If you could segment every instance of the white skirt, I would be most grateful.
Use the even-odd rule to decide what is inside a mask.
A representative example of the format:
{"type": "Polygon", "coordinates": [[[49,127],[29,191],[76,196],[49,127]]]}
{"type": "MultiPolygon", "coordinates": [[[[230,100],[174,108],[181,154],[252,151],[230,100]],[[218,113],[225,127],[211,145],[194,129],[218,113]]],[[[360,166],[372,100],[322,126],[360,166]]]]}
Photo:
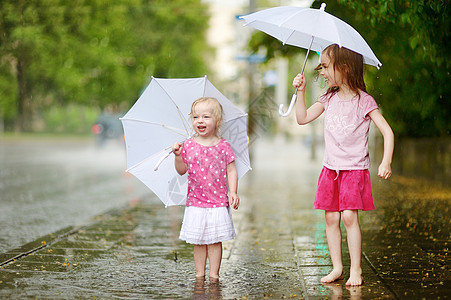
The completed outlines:
{"type": "Polygon", "coordinates": [[[183,240],[190,244],[201,245],[208,245],[233,239],[236,235],[233,224],[230,207],[204,208],[192,206],[186,206],[180,234],[179,239],[183,240]]]}

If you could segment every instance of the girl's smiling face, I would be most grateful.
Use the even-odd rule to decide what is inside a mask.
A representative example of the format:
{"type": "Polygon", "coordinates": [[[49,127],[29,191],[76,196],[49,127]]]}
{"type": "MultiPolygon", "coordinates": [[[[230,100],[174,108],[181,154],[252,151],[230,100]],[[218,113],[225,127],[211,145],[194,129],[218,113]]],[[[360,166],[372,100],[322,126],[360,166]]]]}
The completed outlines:
{"type": "Polygon", "coordinates": [[[340,72],[339,71],[334,69],[334,65],[330,58],[328,54],[323,52],[321,56],[321,70],[320,75],[323,76],[327,83],[329,87],[330,88],[334,87],[338,87],[343,84],[342,76],[340,72]]]}
{"type": "Polygon", "coordinates": [[[210,104],[206,101],[207,102],[201,102],[196,104],[193,110],[192,120],[192,124],[193,128],[200,137],[210,137],[216,135],[216,121],[214,115],[213,109],[210,104]]]}

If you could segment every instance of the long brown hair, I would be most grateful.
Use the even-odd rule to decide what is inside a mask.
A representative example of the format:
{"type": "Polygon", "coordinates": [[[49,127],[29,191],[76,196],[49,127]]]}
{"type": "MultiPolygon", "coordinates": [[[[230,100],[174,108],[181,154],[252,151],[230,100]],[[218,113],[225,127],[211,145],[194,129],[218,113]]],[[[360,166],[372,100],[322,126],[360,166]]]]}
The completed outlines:
{"type": "MultiPolygon", "coordinates": [[[[332,44],[322,51],[322,55],[326,54],[330,57],[330,62],[333,63],[334,71],[336,70],[340,72],[350,89],[358,95],[360,95],[360,91],[367,92],[366,87],[363,76],[364,70],[363,56],[362,55],[343,47],[340,47],[336,44],[332,44]]],[[[334,87],[327,90],[326,95],[331,96],[336,93],[340,89],[338,87],[334,87]]],[[[319,65],[316,69],[319,69],[319,65]]]]}

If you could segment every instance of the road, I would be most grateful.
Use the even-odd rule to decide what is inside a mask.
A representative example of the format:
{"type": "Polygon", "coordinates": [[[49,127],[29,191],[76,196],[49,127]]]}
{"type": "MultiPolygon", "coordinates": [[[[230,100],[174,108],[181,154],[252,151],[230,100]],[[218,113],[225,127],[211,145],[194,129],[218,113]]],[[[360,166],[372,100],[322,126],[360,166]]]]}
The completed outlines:
{"type": "Polygon", "coordinates": [[[40,138],[35,137],[23,139],[16,138],[0,139],[0,253],[4,252],[34,240],[39,237],[68,226],[86,223],[90,218],[111,208],[119,206],[149,193],[147,189],[133,177],[124,172],[126,163],[125,148],[119,143],[111,141],[101,148],[96,147],[94,141],[88,138],[40,138]]]}

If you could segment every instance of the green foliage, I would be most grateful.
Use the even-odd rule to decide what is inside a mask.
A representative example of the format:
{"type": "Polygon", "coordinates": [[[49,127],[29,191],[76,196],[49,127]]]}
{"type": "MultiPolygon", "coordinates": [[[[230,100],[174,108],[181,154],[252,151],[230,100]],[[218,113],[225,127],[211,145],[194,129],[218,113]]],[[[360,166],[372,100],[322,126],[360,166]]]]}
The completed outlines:
{"type": "Polygon", "coordinates": [[[448,0],[421,0],[417,1],[397,0],[372,0],[358,1],[338,0],[339,3],[349,7],[365,16],[366,19],[370,21],[372,26],[376,28],[382,22],[411,29],[411,34],[407,39],[412,50],[414,51],[419,50],[422,54],[423,58],[429,60],[438,66],[445,66],[449,68],[451,66],[450,47],[450,4],[448,0]]]}
{"type": "Polygon", "coordinates": [[[0,85],[1,89],[0,114],[7,124],[15,120],[22,129],[30,130],[39,110],[44,110],[54,104],[65,105],[72,103],[103,108],[133,103],[152,75],[158,77],[192,77],[205,75],[207,70],[203,57],[210,51],[205,45],[205,32],[208,22],[208,17],[205,6],[198,0],[173,0],[169,1],[157,0],[119,0],[115,1],[93,0],[2,0],[0,4],[0,85]]]}
{"type": "Polygon", "coordinates": [[[354,26],[363,35],[383,64],[380,71],[367,72],[369,80],[374,87],[373,93],[398,137],[430,137],[447,136],[451,127],[450,120],[449,100],[451,96],[450,77],[449,68],[451,64],[449,46],[450,37],[449,8],[449,1],[430,1],[426,0],[416,1],[397,0],[381,1],[377,0],[353,1],[338,0],[340,11],[350,11],[349,19],[355,22],[354,26]]]}
{"type": "Polygon", "coordinates": [[[49,133],[65,133],[86,134],[90,134],[92,125],[94,124],[100,113],[99,108],[93,108],[71,104],[66,106],[54,106],[50,108],[43,113],[43,118],[45,125],[42,131],[49,133]]]}

